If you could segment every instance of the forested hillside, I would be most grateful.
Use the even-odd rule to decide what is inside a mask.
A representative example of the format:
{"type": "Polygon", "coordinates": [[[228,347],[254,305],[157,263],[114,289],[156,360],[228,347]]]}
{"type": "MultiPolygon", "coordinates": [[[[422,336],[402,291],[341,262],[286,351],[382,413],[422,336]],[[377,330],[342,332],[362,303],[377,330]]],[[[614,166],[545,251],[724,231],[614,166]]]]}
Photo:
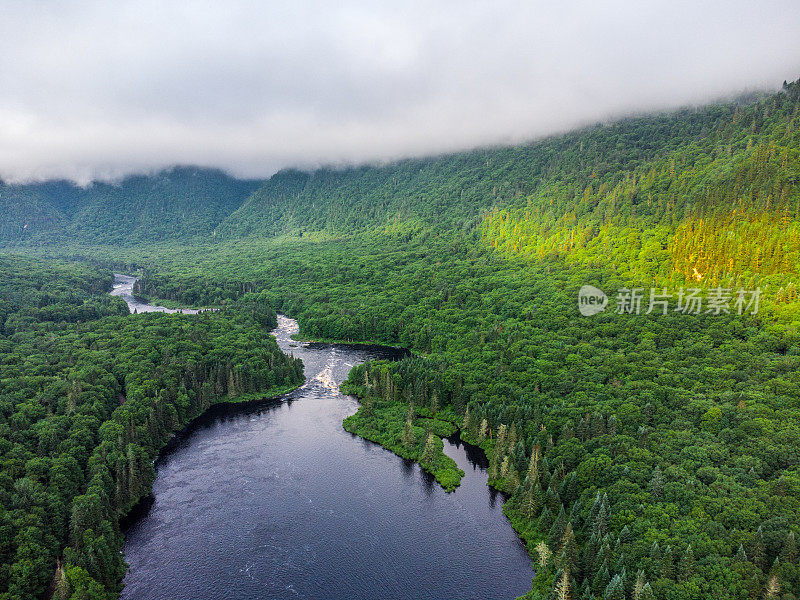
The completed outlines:
{"type": "Polygon", "coordinates": [[[109,272],[67,263],[52,263],[0,256],[0,530],[0,598],[11,600],[42,598],[49,589],[58,598],[97,600],[116,596],[125,568],[120,551],[123,542],[118,522],[149,490],[154,476],[153,460],[171,436],[215,402],[274,395],[302,382],[302,363],[282,354],[267,332],[275,323],[275,314],[256,295],[243,298],[227,312],[188,316],[157,314],[130,315],[122,299],[107,295],[113,279],[109,272]]]}
{"type": "Polygon", "coordinates": [[[800,591],[796,541],[800,519],[800,381],[797,377],[800,317],[796,298],[800,100],[796,83],[772,97],[599,127],[526,146],[336,173],[288,174],[292,192],[281,195],[277,176],[219,228],[225,236],[237,218],[241,233],[306,235],[267,242],[257,236],[216,247],[192,267],[174,257],[149,255],[159,265],[141,281],[146,294],[197,303],[231,300],[246,290],[264,290],[275,307],[299,319],[302,332],[312,337],[399,342],[425,355],[392,364],[374,364],[353,370],[349,386],[365,398],[370,409],[359,416],[359,428],[401,453],[406,425],[432,412],[456,413],[463,438],[481,444],[491,456],[492,484],[514,495],[505,509],[540,565],[531,598],[548,598],[560,591],[579,598],[794,598],[800,591]],[[588,283],[605,290],[669,288],[672,297],[666,313],[629,310],[584,317],[577,310],[578,289],[588,283]],[[703,303],[722,285],[727,294],[763,287],[759,310],[678,310],[678,290],[696,287],[703,303]],[[305,240],[315,230],[347,238],[305,240]],[[269,210],[255,211],[260,199],[269,210]]]}
{"type": "MultiPolygon", "coordinates": [[[[539,565],[530,599],[557,597],[649,600],[795,598],[800,594],[797,537],[800,533],[800,307],[797,296],[800,183],[800,84],[794,83],[773,95],[599,126],[521,146],[336,171],[280,172],[217,225],[214,239],[175,237],[156,245],[122,237],[118,246],[93,246],[86,239],[70,238],[67,244],[36,249],[37,253],[78,255],[144,270],[139,293],[194,305],[232,305],[255,295],[271,308],[297,318],[304,336],[403,344],[417,355],[395,363],[372,363],[353,370],[348,386],[366,402],[351,424],[400,454],[418,451],[407,439],[431,414],[452,420],[464,439],[483,445],[491,460],[491,485],[512,494],[505,510],[539,565]],[[583,285],[595,285],[612,297],[608,311],[582,317],[577,294],[583,285]],[[616,297],[619,290],[642,290],[641,311],[628,310],[616,297]],[[651,288],[670,299],[663,309],[648,310],[651,288]],[[760,305],[734,306],[737,292],[751,298],[760,289],[760,305]],[[695,311],[682,302],[687,293],[696,297],[695,311]]],[[[7,300],[15,323],[39,317],[16,313],[32,303],[7,300]]],[[[93,347],[78,336],[78,347],[93,347]]]]}
{"type": "Polygon", "coordinates": [[[130,176],[117,183],[94,182],[84,189],[68,182],[50,182],[13,185],[0,183],[0,212],[6,216],[0,226],[0,242],[31,242],[61,244],[71,241],[94,244],[105,243],[114,244],[161,240],[204,238],[213,236],[215,227],[241,204],[261,182],[238,180],[218,170],[189,167],[177,167],[151,175],[130,176]]]}

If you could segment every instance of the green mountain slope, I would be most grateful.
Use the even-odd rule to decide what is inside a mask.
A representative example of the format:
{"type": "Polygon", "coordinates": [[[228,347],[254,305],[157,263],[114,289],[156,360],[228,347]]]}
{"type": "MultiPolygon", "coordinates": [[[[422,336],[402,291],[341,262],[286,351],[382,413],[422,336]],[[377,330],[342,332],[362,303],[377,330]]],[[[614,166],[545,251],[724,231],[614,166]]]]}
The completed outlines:
{"type": "Polygon", "coordinates": [[[238,208],[250,193],[259,186],[260,182],[236,179],[218,170],[189,167],[177,167],[151,175],[130,176],[115,184],[96,182],[83,189],[69,182],[50,182],[20,185],[0,185],[0,211],[9,216],[0,226],[0,241],[15,241],[105,243],[117,244],[161,240],[184,239],[213,236],[215,228],[222,219],[238,208]]]}
{"type": "Polygon", "coordinates": [[[408,160],[393,164],[336,170],[324,169],[308,173],[292,170],[278,173],[221,224],[217,232],[225,237],[321,231],[344,234],[413,223],[447,229],[457,229],[473,226],[488,209],[496,205],[503,206],[535,193],[549,182],[573,178],[589,178],[598,173],[619,173],[655,159],[685,144],[700,140],[737,111],[738,103],[727,106],[637,118],[591,128],[521,146],[484,149],[432,158],[408,160]]]}
{"type": "Polygon", "coordinates": [[[512,148],[497,148],[387,165],[311,172],[285,171],[274,176],[216,229],[221,239],[322,231],[338,235],[371,231],[429,228],[448,231],[480,227],[488,243],[503,251],[538,256],[553,255],[581,261],[601,260],[640,273],[706,278],[711,282],[794,271],[800,260],[800,121],[798,114],[799,83],[792,83],[773,96],[626,120],[512,148]]]}

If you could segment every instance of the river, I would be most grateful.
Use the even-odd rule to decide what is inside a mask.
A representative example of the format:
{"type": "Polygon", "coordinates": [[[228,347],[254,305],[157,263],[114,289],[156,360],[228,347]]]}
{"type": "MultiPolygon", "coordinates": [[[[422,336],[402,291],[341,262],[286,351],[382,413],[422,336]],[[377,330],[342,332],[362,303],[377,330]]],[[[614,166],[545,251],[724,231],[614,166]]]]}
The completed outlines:
{"type": "Polygon", "coordinates": [[[115,279],[112,291],[109,293],[113,296],[119,296],[123,298],[127,304],[131,313],[156,312],[190,314],[196,314],[205,310],[212,310],[210,309],[190,309],[186,308],[176,309],[172,309],[161,306],[157,306],[139,301],[133,294],[133,286],[137,279],[136,277],[115,273],[114,275],[115,279]]]}
{"type": "Polygon", "coordinates": [[[533,574],[529,556],[502,513],[502,498],[486,487],[485,458],[481,450],[445,439],[445,450],[466,473],[459,488],[448,494],[418,466],[343,430],[342,420],[357,410],[357,400],[337,391],[352,366],[370,358],[397,358],[399,351],[387,348],[293,342],[290,336],[298,330],[296,322],[281,315],[274,334],[282,350],[299,356],[304,362],[307,381],[302,387],[278,400],[238,405],[218,405],[194,422],[158,460],[151,504],[127,527],[124,555],[130,566],[121,598],[129,600],[382,599],[479,600],[512,599],[529,591],[533,574]]]}

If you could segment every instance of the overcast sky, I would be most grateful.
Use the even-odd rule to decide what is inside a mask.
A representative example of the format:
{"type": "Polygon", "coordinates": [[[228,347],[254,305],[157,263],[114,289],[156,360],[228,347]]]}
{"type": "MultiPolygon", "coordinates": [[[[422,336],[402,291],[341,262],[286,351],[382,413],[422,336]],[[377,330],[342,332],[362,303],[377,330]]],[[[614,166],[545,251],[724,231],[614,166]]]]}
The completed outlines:
{"type": "Polygon", "coordinates": [[[177,164],[219,166],[240,175],[267,176],[281,167],[373,161],[525,140],[637,111],[666,109],[754,89],[777,89],[783,81],[800,78],[800,2],[796,0],[591,1],[547,0],[473,2],[318,0],[187,2],[155,0],[74,1],[0,0],[0,177],[13,180],[62,176],[84,181],[177,164]]]}

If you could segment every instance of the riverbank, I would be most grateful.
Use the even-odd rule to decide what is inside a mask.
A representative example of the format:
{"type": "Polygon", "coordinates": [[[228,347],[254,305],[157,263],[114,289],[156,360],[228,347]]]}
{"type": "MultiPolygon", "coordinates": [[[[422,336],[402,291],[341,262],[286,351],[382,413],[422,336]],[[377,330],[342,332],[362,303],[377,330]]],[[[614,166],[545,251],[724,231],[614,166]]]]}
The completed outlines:
{"type": "Polygon", "coordinates": [[[456,414],[448,407],[433,413],[428,407],[416,407],[401,401],[387,401],[375,396],[368,387],[351,379],[357,372],[364,373],[354,367],[348,378],[341,386],[342,392],[358,397],[363,404],[356,414],[345,419],[343,425],[346,430],[369,440],[402,457],[419,463],[421,468],[428,472],[448,491],[454,491],[459,485],[464,473],[448,461],[449,457],[443,451],[443,438],[457,438],[482,452],[486,460],[488,475],[485,485],[504,496],[503,513],[517,535],[524,544],[529,556],[534,560],[539,556],[534,547],[546,537],[535,522],[524,516],[517,493],[520,483],[518,475],[504,475],[496,440],[491,433],[482,436],[477,436],[471,423],[465,430],[466,419],[456,414]],[[429,434],[433,434],[434,446],[425,457],[426,445],[429,434]]]}
{"type": "Polygon", "coordinates": [[[309,336],[299,333],[291,334],[291,339],[297,342],[306,343],[340,344],[358,347],[380,347],[405,351],[411,354],[411,351],[404,347],[390,342],[371,340],[360,340],[342,339],[319,337],[309,336]]]}
{"type": "MultiPolygon", "coordinates": [[[[216,416],[221,411],[228,409],[244,408],[245,405],[270,404],[286,401],[286,396],[303,386],[305,382],[301,381],[295,384],[275,387],[267,393],[255,393],[241,394],[234,397],[224,397],[215,401],[203,412],[189,420],[157,449],[157,456],[152,463],[156,468],[162,461],[203,423],[216,416]]],[[[119,527],[123,534],[134,524],[145,515],[154,501],[151,481],[150,490],[139,498],[129,511],[119,518],[119,527]]]]}
{"type": "Polygon", "coordinates": [[[431,474],[446,491],[451,492],[459,486],[464,473],[451,458],[444,453],[442,438],[455,434],[455,428],[450,422],[429,418],[421,418],[416,415],[411,415],[407,407],[400,405],[393,405],[363,406],[355,414],[343,420],[343,427],[349,432],[376,443],[405,459],[417,461],[424,470],[431,474]]]}

